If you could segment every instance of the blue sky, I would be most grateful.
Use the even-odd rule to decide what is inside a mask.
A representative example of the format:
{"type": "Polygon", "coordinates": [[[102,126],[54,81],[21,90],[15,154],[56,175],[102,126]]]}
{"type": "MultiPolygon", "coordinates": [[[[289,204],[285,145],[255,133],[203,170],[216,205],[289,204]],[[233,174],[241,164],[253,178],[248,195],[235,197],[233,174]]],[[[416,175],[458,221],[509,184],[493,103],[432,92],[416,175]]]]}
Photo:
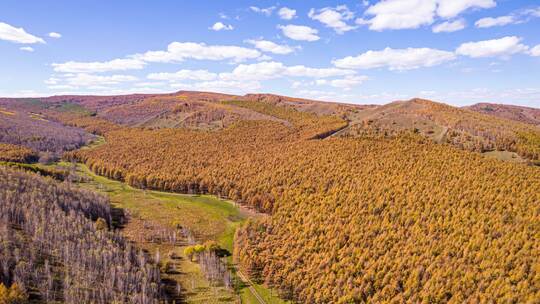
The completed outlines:
{"type": "Polygon", "coordinates": [[[540,1],[491,0],[280,1],[141,1],[137,0],[93,1],[35,1],[1,0],[0,8],[0,96],[38,96],[62,94],[107,94],[169,92],[181,90],[203,90],[238,94],[264,92],[316,99],[357,103],[382,103],[414,97],[423,97],[456,105],[464,105],[480,102],[496,102],[540,107],[540,1]]]}

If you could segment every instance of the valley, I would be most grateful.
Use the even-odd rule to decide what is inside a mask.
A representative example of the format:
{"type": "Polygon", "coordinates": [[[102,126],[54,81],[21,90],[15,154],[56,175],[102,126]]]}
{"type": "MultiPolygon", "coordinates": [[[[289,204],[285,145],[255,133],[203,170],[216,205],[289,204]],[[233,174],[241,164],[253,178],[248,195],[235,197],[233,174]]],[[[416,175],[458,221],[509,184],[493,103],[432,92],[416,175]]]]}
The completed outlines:
{"type": "MultiPolygon", "coordinates": [[[[137,189],[118,181],[111,180],[93,173],[83,164],[61,162],[48,165],[35,164],[35,167],[45,170],[72,172],[75,186],[107,195],[114,210],[122,214],[120,218],[122,222],[117,224],[122,234],[136,246],[145,250],[151,256],[162,255],[162,264],[171,264],[170,269],[162,274],[162,281],[180,284],[179,294],[176,298],[177,303],[238,303],[271,303],[278,304],[285,303],[267,288],[252,282],[237,270],[230,255],[233,251],[233,239],[236,229],[247,220],[264,216],[234,203],[209,195],[189,195],[137,189]],[[189,229],[196,243],[215,242],[226,251],[227,255],[224,259],[234,276],[234,288],[229,289],[208,281],[197,263],[190,260],[185,253],[185,248],[189,246],[189,241],[184,237],[172,244],[151,237],[162,234],[164,230],[174,229],[179,226],[189,229]]],[[[98,142],[82,149],[90,149],[104,143],[98,142]]]]}

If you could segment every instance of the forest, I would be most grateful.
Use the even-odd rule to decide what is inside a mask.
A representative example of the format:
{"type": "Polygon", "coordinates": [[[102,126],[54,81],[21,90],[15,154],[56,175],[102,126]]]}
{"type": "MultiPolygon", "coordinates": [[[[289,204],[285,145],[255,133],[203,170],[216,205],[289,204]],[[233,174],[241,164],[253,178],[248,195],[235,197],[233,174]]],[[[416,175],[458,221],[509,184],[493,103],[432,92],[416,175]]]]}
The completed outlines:
{"type": "MultiPolygon", "coordinates": [[[[212,102],[221,109],[236,107],[250,111],[249,119],[232,120],[218,128],[148,127],[121,124],[123,120],[109,121],[102,114],[90,115],[68,112],[53,112],[44,118],[70,125],[67,129],[103,135],[103,143],[90,148],[62,150],[64,160],[83,162],[96,174],[120,181],[139,189],[194,194],[211,194],[232,200],[246,207],[269,215],[250,220],[235,232],[233,256],[240,269],[253,280],[277,291],[281,298],[301,303],[494,303],[532,303],[540,298],[540,183],[538,167],[531,162],[512,163],[484,157],[480,152],[492,149],[511,149],[533,160],[538,158],[540,132],[535,127],[421,100],[378,108],[367,108],[371,115],[341,105],[325,113],[308,110],[309,104],[291,106],[280,99],[219,99],[212,102]],[[446,125],[443,140],[437,141],[422,133],[446,125]],[[418,119],[417,128],[408,126],[410,117],[418,119]],[[351,115],[357,115],[360,124],[351,126],[351,115]]],[[[12,273],[2,276],[5,292],[40,298],[51,297],[70,299],[113,299],[120,301],[153,301],[160,296],[159,273],[150,259],[127,244],[120,236],[101,227],[110,225],[110,210],[98,215],[87,206],[76,212],[64,212],[64,217],[77,216],[84,227],[70,230],[85,234],[85,244],[76,248],[103,248],[95,252],[132,252],[127,255],[108,253],[99,266],[134,264],[135,269],[121,268],[127,277],[132,270],[147,279],[133,281],[100,277],[96,274],[70,273],[69,278],[80,276],[84,286],[92,275],[113,286],[124,283],[102,295],[60,283],[60,279],[47,290],[38,289],[46,275],[23,279],[12,273]],[[135,284],[128,294],[121,288],[126,284],[135,284]]],[[[213,244],[196,244],[193,240],[183,253],[199,264],[207,279],[227,286],[231,284],[230,274],[221,262],[213,244]]],[[[74,249],[67,257],[43,258],[54,253],[27,257],[40,272],[57,271],[62,265],[60,261],[78,255],[74,249]]],[[[45,229],[9,226],[12,247],[37,246],[27,238],[45,229]]],[[[20,145],[1,145],[5,161],[35,161],[33,151],[20,145]]],[[[104,206],[103,199],[87,192],[73,192],[92,201],[104,206]]],[[[16,193],[33,188],[16,186],[25,183],[5,181],[16,193]]],[[[65,183],[52,187],[63,193],[73,190],[65,183]]],[[[56,198],[67,195],[53,196],[62,211],[71,206],[56,198]]],[[[178,111],[192,111],[193,107],[188,103],[174,108],[178,111]]],[[[47,242],[74,240],[59,232],[61,236],[47,242]]],[[[7,176],[31,177],[7,170],[7,176]]],[[[121,107],[116,109],[127,115],[129,107],[121,107]]],[[[23,212],[39,212],[39,203],[36,207],[23,212]]],[[[14,201],[19,195],[4,194],[14,201]]],[[[154,95],[149,102],[160,102],[154,95]]],[[[32,194],[39,197],[49,193],[32,194]]]]}
{"type": "Polygon", "coordinates": [[[45,302],[82,303],[158,303],[161,296],[161,285],[158,269],[144,252],[136,249],[116,232],[110,231],[112,223],[110,205],[107,198],[89,191],[75,189],[68,183],[58,183],[51,179],[6,168],[0,166],[0,262],[0,303],[24,303],[28,300],[45,302]]]}
{"type": "Polygon", "coordinates": [[[220,131],[209,132],[180,129],[147,130],[123,128],[105,134],[106,144],[91,150],[70,151],[67,156],[85,162],[96,173],[126,182],[135,187],[185,193],[210,193],[226,197],[273,216],[251,222],[236,233],[234,257],[251,277],[278,290],[283,298],[305,303],[420,302],[491,302],[501,299],[505,302],[529,302],[540,298],[540,217],[538,168],[487,159],[478,154],[459,150],[449,145],[437,144],[413,132],[404,132],[392,138],[376,135],[360,138],[328,138],[320,141],[316,136],[339,128],[339,121],[331,117],[319,119],[314,115],[285,108],[271,109],[267,106],[248,103],[248,106],[290,121],[291,125],[268,121],[242,121],[220,131]]]}

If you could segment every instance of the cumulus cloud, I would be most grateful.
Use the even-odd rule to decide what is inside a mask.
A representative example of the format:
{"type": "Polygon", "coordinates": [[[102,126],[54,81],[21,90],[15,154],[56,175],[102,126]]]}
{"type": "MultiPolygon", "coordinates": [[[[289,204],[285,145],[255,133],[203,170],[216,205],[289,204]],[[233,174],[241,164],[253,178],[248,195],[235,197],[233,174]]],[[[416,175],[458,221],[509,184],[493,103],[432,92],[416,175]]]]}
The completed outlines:
{"type": "Polygon", "coordinates": [[[530,55],[533,56],[540,56],[540,45],[537,45],[530,50],[530,55]]]}
{"type": "Polygon", "coordinates": [[[234,28],[232,25],[228,25],[221,22],[215,22],[212,27],[208,28],[214,31],[231,30],[235,29],[234,28]]]}
{"type": "Polygon", "coordinates": [[[141,69],[145,66],[145,62],[138,59],[129,59],[115,59],[110,61],[100,62],[84,62],[70,61],[63,63],[54,63],[52,64],[54,71],[64,73],[94,73],[116,71],[130,70],[141,69]]]}
{"type": "Polygon", "coordinates": [[[294,48],[287,45],[280,45],[270,41],[259,39],[261,40],[246,40],[246,42],[252,44],[256,48],[264,52],[268,52],[276,54],[282,54],[280,55],[288,54],[294,52],[294,48]]]}
{"type": "Polygon", "coordinates": [[[261,8],[254,6],[250,6],[250,9],[254,12],[262,14],[268,16],[270,16],[275,9],[277,7],[273,6],[265,8],[261,8]]]}
{"type": "Polygon", "coordinates": [[[380,31],[390,29],[413,29],[425,25],[431,25],[438,17],[446,19],[453,18],[465,11],[472,8],[490,8],[496,5],[495,0],[383,0],[373,5],[369,6],[364,15],[371,16],[371,19],[357,18],[357,24],[368,24],[371,30],[380,31]]]}
{"type": "Polygon", "coordinates": [[[220,78],[227,80],[236,80],[240,79],[251,80],[263,80],[274,79],[286,76],[291,77],[298,77],[321,78],[351,75],[355,74],[355,71],[336,68],[314,68],[301,65],[287,66],[280,62],[269,61],[267,62],[263,62],[252,64],[240,64],[231,73],[221,73],[220,78]]]}
{"type": "Polygon", "coordinates": [[[444,18],[451,18],[455,17],[464,11],[471,8],[475,8],[486,9],[491,8],[496,6],[496,2],[493,0],[438,0],[437,14],[444,18]]]}
{"type": "Polygon", "coordinates": [[[289,7],[283,7],[279,9],[278,14],[280,18],[285,20],[289,20],[293,19],[296,15],[296,10],[288,8],[289,7]]]}
{"type": "Polygon", "coordinates": [[[320,39],[319,35],[317,30],[307,26],[297,25],[285,25],[287,26],[278,25],[278,28],[281,29],[283,34],[287,37],[294,40],[305,41],[316,41],[320,39]]]}
{"type": "Polygon", "coordinates": [[[438,25],[433,26],[432,30],[434,33],[447,32],[453,32],[461,30],[465,28],[466,27],[466,23],[464,19],[457,19],[459,20],[451,21],[446,21],[442,23],[436,24],[438,25]]]}
{"type": "Polygon", "coordinates": [[[309,17],[314,20],[317,20],[322,23],[326,26],[331,28],[335,30],[337,34],[341,34],[354,29],[358,27],[351,25],[347,24],[347,21],[353,19],[354,15],[348,8],[346,5],[341,5],[334,8],[330,7],[326,7],[319,10],[311,9],[308,14],[309,17]]]}
{"type": "Polygon", "coordinates": [[[523,10],[516,11],[508,15],[496,17],[488,17],[480,19],[475,22],[475,26],[479,28],[486,28],[498,26],[502,26],[510,24],[515,24],[524,23],[528,21],[533,18],[540,17],[540,7],[536,8],[532,8],[523,10]]]}
{"type": "Polygon", "coordinates": [[[185,42],[171,42],[168,46],[166,51],[149,51],[143,54],[134,55],[135,58],[149,62],[161,62],[165,63],[172,62],[180,62],[187,59],[206,60],[225,60],[229,59],[235,62],[240,62],[245,60],[258,58],[261,54],[260,52],[254,49],[228,45],[206,45],[205,43],[185,42]]]}
{"type": "Polygon", "coordinates": [[[462,43],[456,50],[457,54],[474,58],[489,57],[507,57],[513,54],[526,52],[529,48],[527,46],[520,43],[522,39],[515,36],[509,36],[498,39],[486,40],[482,41],[462,43]]]}
{"type": "Polygon", "coordinates": [[[513,23],[515,22],[515,18],[512,16],[501,16],[496,18],[490,17],[482,18],[475,22],[475,26],[479,28],[487,28],[497,26],[502,26],[513,23]]]}
{"type": "Polygon", "coordinates": [[[342,92],[338,92],[325,90],[311,90],[306,89],[296,92],[296,96],[306,98],[327,101],[344,101],[352,99],[354,96],[350,94],[343,94],[342,92]]]}
{"type": "Polygon", "coordinates": [[[115,75],[105,76],[97,75],[82,73],[77,73],[79,74],[70,75],[66,77],[62,80],[65,84],[74,87],[98,87],[111,85],[115,85],[126,82],[130,82],[138,80],[138,78],[130,75],[115,75]]]}
{"type": "Polygon", "coordinates": [[[435,1],[429,0],[385,0],[369,7],[366,11],[366,15],[373,16],[373,18],[367,21],[371,30],[381,31],[387,29],[404,29],[417,28],[423,25],[434,23],[434,13],[436,9],[436,5],[435,1]]]}
{"type": "Polygon", "coordinates": [[[418,68],[435,66],[456,59],[455,53],[436,49],[424,48],[393,49],[388,47],[383,50],[379,51],[370,50],[357,56],[350,56],[332,61],[336,67],[350,69],[368,69],[386,67],[390,70],[409,70],[418,68]]]}
{"type": "Polygon", "coordinates": [[[6,23],[0,22],[0,40],[10,41],[16,43],[26,44],[45,43],[45,41],[41,38],[28,33],[22,28],[18,28],[10,25],[6,23]]]}
{"type": "Polygon", "coordinates": [[[343,78],[330,80],[328,84],[334,87],[348,90],[356,86],[357,86],[361,85],[364,81],[368,80],[368,77],[363,75],[351,75],[343,78]]]}
{"type": "Polygon", "coordinates": [[[523,14],[528,15],[535,17],[540,17],[540,7],[535,7],[537,8],[532,8],[524,10],[523,13],[523,14]]]}
{"type": "Polygon", "coordinates": [[[360,85],[364,82],[369,79],[367,76],[361,75],[348,75],[342,78],[330,79],[318,79],[311,81],[293,81],[290,87],[295,89],[303,87],[324,86],[330,86],[335,88],[339,88],[348,91],[355,87],[360,85]]]}
{"type": "Polygon", "coordinates": [[[28,52],[34,52],[34,49],[32,47],[28,47],[29,46],[25,47],[20,47],[20,50],[28,52]]]}
{"type": "Polygon", "coordinates": [[[49,37],[57,39],[62,37],[63,36],[59,33],[55,32],[50,32],[48,35],[49,37]]]}
{"type": "Polygon", "coordinates": [[[184,80],[193,80],[206,81],[213,80],[217,78],[217,74],[210,72],[206,70],[193,70],[183,69],[173,73],[152,73],[147,76],[148,79],[157,80],[177,81],[184,80]]]}

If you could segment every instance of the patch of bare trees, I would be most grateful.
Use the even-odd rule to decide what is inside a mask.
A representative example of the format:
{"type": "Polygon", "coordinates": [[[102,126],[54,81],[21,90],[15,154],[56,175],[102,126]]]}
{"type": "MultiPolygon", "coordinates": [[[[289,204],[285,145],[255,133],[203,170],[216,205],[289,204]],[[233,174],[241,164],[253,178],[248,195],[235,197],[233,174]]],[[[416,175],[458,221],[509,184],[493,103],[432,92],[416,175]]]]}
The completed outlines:
{"type": "Polygon", "coordinates": [[[74,189],[67,183],[59,184],[49,179],[0,167],[0,283],[9,287],[15,283],[26,292],[28,296],[48,302],[59,301],[66,303],[158,303],[161,293],[159,270],[145,253],[134,248],[116,232],[111,232],[106,227],[111,225],[111,213],[107,198],[92,192],[74,189]]]}

